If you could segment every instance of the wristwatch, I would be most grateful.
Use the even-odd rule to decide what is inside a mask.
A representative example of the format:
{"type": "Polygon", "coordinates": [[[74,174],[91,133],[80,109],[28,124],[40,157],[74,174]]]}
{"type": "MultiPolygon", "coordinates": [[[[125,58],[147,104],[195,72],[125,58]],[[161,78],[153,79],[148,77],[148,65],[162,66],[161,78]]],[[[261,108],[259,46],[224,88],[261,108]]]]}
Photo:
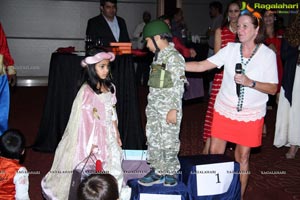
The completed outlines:
{"type": "Polygon", "coordinates": [[[256,84],[256,81],[252,81],[252,84],[250,86],[251,88],[255,88],[256,84]]]}

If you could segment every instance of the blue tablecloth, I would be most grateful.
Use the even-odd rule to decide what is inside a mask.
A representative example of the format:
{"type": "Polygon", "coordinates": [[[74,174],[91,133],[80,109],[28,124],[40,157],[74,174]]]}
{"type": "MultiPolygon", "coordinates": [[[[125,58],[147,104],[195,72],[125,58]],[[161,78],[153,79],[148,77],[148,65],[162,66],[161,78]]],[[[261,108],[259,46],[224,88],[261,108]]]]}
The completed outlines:
{"type": "MultiPolygon", "coordinates": [[[[197,156],[191,156],[179,157],[181,168],[178,178],[179,181],[177,186],[173,187],[166,187],[161,184],[154,185],[150,187],[146,187],[138,184],[137,179],[128,180],[127,184],[132,188],[131,200],[140,200],[140,193],[157,194],[173,194],[181,195],[181,200],[229,200],[239,200],[241,193],[241,187],[239,179],[239,173],[234,173],[232,181],[227,192],[218,195],[202,196],[197,196],[197,185],[196,166],[199,165],[212,164],[228,162],[232,162],[232,159],[224,155],[201,155],[197,156]]],[[[236,162],[234,162],[234,172],[239,172],[239,164],[236,162]]]]}
{"type": "MultiPolygon", "coordinates": [[[[222,194],[217,195],[205,196],[197,196],[197,185],[196,166],[198,165],[211,164],[234,161],[233,160],[226,156],[222,155],[202,155],[198,156],[191,156],[181,157],[179,158],[181,165],[181,173],[179,178],[181,179],[183,183],[185,183],[193,200],[210,200],[214,199],[219,200],[226,200],[230,199],[232,200],[236,200],[240,199],[241,191],[241,187],[239,179],[239,175],[240,174],[236,173],[233,175],[233,179],[227,192],[222,194]]],[[[235,162],[234,163],[234,172],[239,172],[239,164],[235,162]]]]}

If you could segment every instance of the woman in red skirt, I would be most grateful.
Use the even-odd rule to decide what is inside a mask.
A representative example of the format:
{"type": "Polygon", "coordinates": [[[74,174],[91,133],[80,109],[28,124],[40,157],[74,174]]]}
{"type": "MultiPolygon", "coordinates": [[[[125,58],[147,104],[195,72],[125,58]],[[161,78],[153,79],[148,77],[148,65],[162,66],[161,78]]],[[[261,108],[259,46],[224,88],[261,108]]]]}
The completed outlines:
{"type": "MultiPolygon", "coordinates": [[[[228,6],[225,13],[226,13],[222,27],[217,29],[215,35],[214,49],[214,53],[216,53],[222,48],[226,46],[228,42],[236,42],[237,20],[240,14],[240,6],[238,2],[232,1],[228,6]]],[[[203,154],[208,154],[209,152],[211,132],[211,127],[213,116],[213,109],[216,97],[220,89],[223,77],[223,68],[214,75],[214,79],[212,84],[212,88],[205,118],[203,136],[203,140],[205,143],[203,151],[203,154]]]]}
{"type": "Polygon", "coordinates": [[[251,148],[260,146],[262,141],[262,131],[266,109],[266,103],[268,99],[268,94],[274,95],[277,90],[278,76],[277,72],[276,55],[272,50],[263,44],[264,38],[264,30],[262,20],[259,14],[255,12],[254,14],[247,13],[242,15],[238,18],[237,31],[240,43],[228,43],[227,46],[221,49],[213,56],[204,61],[196,62],[188,62],[186,65],[186,71],[195,72],[201,72],[215,68],[224,66],[223,81],[215,102],[213,114],[211,143],[210,150],[210,154],[224,154],[227,142],[231,142],[236,144],[235,153],[235,159],[240,165],[241,195],[243,199],[249,176],[249,161],[251,148]],[[237,68],[241,68],[241,73],[236,73],[237,68]]]}

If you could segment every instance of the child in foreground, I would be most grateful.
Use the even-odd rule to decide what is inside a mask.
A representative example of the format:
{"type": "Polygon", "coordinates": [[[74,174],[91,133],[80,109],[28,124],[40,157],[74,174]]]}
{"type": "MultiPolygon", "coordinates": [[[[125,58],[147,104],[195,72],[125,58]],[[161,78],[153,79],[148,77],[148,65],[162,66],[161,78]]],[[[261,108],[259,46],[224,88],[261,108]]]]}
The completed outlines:
{"type": "Polygon", "coordinates": [[[9,129],[3,133],[0,137],[0,200],[14,200],[12,199],[21,200],[29,200],[29,196],[28,192],[29,188],[29,176],[26,168],[20,164],[20,160],[23,156],[25,152],[25,139],[23,135],[19,130],[13,129],[9,129]]]}

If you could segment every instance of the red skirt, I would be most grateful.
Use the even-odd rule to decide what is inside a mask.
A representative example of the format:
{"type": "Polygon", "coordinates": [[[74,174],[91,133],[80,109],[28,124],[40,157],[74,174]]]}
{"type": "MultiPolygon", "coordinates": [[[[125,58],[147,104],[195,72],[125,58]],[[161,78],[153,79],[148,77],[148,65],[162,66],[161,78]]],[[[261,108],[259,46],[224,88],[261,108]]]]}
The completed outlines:
{"type": "Polygon", "coordinates": [[[262,141],[262,133],[264,121],[264,118],[259,119],[255,121],[244,122],[242,121],[233,120],[219,114],[218,112],[214,111],[213,116],[212,129],[211,129],[213,137],[217,138],[234,143],[249,147],[257,147],[261,145],[262,141]]]}

